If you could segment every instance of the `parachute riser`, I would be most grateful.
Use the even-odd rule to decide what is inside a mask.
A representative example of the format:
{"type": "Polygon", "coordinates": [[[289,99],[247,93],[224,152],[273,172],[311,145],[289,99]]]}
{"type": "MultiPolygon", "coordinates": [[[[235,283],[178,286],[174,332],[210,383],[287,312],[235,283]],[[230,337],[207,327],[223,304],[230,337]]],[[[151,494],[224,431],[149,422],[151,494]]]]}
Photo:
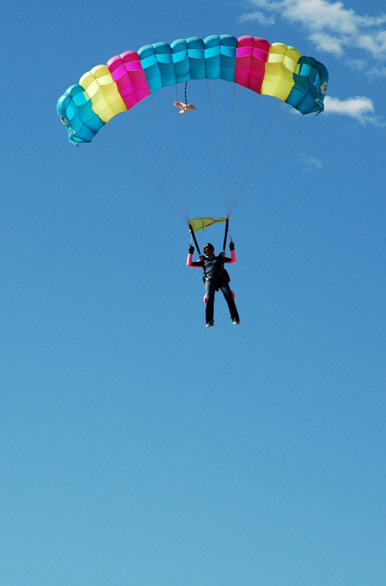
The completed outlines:
{"type": "Polygon", "coordinates": [[[199,246],[196,238],[195,235],[192,225],[189,222],[189,230],[191,235],[193,239],[199,256],[201,256],[201,254],[199,246]]]}
{"type": "Polygon", "coordinates": [[[223,252],[225,252],[227,239],[229,227],[229,217],[227,217],[226,221],[224,237],[223,246],[223,252]]]}

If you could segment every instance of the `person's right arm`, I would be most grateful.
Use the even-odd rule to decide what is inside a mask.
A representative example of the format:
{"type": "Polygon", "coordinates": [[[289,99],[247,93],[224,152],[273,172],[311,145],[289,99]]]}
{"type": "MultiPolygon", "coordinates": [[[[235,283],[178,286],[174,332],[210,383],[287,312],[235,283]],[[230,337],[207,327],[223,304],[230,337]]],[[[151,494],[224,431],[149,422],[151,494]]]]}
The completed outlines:
{"type": "Polygon", "coordinates": [[[187,260],[187,266],[192,268],[201,267],[203,266],[203,262],[202,260],[198,261],[193,261],[194,246],[189,246],[187,260]]]}

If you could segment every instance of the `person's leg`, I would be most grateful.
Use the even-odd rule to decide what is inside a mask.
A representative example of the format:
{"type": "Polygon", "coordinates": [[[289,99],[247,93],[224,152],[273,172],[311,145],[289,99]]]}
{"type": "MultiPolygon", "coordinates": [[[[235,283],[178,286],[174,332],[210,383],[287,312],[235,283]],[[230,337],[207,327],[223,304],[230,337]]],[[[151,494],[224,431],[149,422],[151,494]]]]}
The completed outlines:
{"type": "Polygon", "coordinates": [[[234,299],[233,298],[232,292],[228,284],[225,284],[220,287],[228,306],[233,323],[239,323],[240,319],[239,320],[239,316],[234,299]]]}
{"type": "Polygon", "coordinates": [[[213,325],[214,311],[214,305],[215,289],[211,281],[205,281],[205,290],[207,298],[206,305],[205,316],[207,325],[209,324],[213,325]]]}

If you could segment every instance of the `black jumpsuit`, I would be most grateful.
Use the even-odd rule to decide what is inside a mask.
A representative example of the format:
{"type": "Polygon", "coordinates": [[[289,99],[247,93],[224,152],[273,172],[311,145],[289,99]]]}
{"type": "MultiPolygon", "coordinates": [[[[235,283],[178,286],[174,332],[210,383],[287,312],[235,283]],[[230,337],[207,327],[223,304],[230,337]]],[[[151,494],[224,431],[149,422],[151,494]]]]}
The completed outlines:
{"type": "Polygon", "coordinates": [[[205,291],[207,296],[206,315],[206,324],[213,324],[214,306],[215,291],[221,290],[227,303],[230,313],[231,318],[233,322],[239,322],[239,317],[238,313],[229,284],[230,279],[228,274],[224,267],[224,262],[231,262],[231,259],[220,254],[210,257],[206,257],[201,261],[192,262],[191,266],[203,267],[204,271],[204,277],[205,291]]]}

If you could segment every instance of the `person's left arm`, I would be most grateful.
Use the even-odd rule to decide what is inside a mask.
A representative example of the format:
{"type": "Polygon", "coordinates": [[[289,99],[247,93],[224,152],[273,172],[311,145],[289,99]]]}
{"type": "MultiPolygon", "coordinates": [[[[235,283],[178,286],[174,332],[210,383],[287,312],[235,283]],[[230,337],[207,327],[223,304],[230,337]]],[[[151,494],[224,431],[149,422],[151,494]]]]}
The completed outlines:
{"type": "Polygon", "coordinates": [[[225,252],[222,253],[224,262],[226,264],[232,264],[236,262],[237,261],[236,252],[235,250],[233,241],[231,241],[229,246],[230,248],[231,256],[230,258],[225,256],[225,252]]]}

